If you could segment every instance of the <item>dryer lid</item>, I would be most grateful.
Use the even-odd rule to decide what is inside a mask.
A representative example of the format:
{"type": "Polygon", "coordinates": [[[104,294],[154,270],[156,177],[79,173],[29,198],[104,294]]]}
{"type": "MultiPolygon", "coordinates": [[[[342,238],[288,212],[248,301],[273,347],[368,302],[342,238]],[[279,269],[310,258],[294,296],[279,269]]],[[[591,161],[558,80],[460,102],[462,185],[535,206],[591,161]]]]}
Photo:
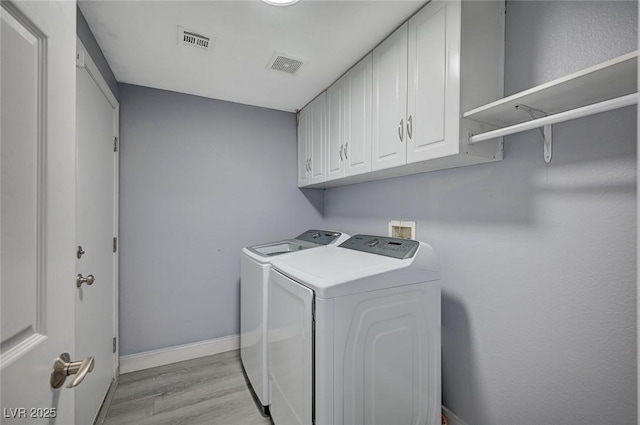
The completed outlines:
{"type": "Polygon", "coordinates": [[[419,242],[414,240],[370,235],[361,235],[359,234],[352,237],[340,245],[342,247],[359,251],[400,259],[405,259],[413,257],[419,247],[419,242]]]}
{"type": "Polygon", "coordinates": [[[410,258],[402,259],[360,251],[339,246],[331,246],[321,250],[308,250],[292,256],[287,256],[276,259],[272,262],[272,268],[314,291],[319,298],[331,298],[358,293],[424,282],[436,281],[440,279],[439,269],[434,251],[429,245],[417,241],[417,247],[414,255],[410,258]]]}

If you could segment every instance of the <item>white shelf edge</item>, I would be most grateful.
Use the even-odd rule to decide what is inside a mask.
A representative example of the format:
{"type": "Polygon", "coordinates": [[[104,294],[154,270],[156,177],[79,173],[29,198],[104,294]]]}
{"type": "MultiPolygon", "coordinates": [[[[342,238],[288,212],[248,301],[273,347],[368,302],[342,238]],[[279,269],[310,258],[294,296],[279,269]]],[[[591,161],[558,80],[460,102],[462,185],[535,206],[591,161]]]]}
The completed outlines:
{"type": "Polygon", "coordinates": [[[471,136],[468,141],[469,144],[473,144],[537,128],[587,116],[627,106],[638,104],[638,93],[635,93],[582,107],[540,118],[530,121],[491,131],[471,136]]]}
{"type": "Polygon", "coordinates": [[[526,90],[468,111],[463,114],[463,117],[473,120],[475,115],[516,102],[521,99],[526,99],[527,96],[538,94],[544,91],[551,90],[554,88],[577,79],[634,59],[638,60],[639,52],[637,50],[591,67],[582,70],[557,79],[526,90]]]}

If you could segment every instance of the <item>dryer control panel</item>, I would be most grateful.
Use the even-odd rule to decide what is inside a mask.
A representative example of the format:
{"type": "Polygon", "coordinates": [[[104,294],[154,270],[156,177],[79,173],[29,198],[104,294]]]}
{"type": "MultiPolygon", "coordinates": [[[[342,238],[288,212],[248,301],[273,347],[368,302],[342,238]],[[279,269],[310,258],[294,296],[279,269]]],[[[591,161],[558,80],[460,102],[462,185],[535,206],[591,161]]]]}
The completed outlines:
{"type": "Polygon", "coordinates": [[[327,231],[310,229],[306,231],[302,234],[296,237],[295,239],[313,243],[320,245],[327,245],[333,242],[342,235],[340,232],[327,231]]]}
{"type": "Polygon", "coordinates": [[[420,243],[414,240],[387,237],[370,235],[356,235],[339,245],[340,247],[400,259],[405,259],[413,257],[417,250],[420,243]]]}

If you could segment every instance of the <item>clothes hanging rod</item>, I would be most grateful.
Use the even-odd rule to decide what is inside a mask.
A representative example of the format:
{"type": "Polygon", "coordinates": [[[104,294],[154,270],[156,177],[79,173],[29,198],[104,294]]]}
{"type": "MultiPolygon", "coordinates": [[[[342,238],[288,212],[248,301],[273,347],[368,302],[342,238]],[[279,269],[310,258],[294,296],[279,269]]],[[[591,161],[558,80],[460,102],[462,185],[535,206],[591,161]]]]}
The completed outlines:
{"type": "Polygon", "coordinates": [[[524,131],[579,118],[619,108],[636,104],[638,100],[638,93],[634,93],[628,95],[593,104],[540,118],[530,121],[476,135],[472,135],[467,143],[472,144],[517,133],[524,131]]]}

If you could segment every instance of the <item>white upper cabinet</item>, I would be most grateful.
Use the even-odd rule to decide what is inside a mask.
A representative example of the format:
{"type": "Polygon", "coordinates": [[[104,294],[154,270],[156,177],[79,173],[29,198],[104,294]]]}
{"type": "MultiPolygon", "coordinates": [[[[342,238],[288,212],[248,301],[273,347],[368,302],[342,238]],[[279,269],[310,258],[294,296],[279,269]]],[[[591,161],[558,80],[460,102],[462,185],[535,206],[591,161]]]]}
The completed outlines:
{"type": "Polygon", "coordinates": [[[407,23],[405,23],[373,51],[373,95],[372,118],[373,127],[372,136],[372,169],[377,170],[406,164],[406,136],[404,131],[406,119],[407,87],[407,23]]]}
{"type": "MultiPolygon", "coordinates": [[[[502,156],[502,138],[496,138],[473,144],[469,143],[469,136],[495,129],[492,125],[464,118],[462,113],[501,98],[503,93],[504,35],[504,1],[433,0],[401,26],[333,85],[327,90],[327,119],[325,163],[310,169],[309,187],[327,187],[500,160],[502,156]]],[[[312,142],[321,138],[312,130],[309,157],[314,157],[322,150],[312,142]]]]}
{"type": "Polygon", "coordinates": [[[407,163],[432,159],[459,153],[460,78],[458,69],[461,26],[460,11],[462,5],[458,2],[435,2],[422,10],[409,21],[408,34],[408,79],[410,83],[407,99],[407,163]]]}
{"type": "Polygon", "coordinates": [[[311,109],[309,118],[310,134],[309,144],[310,162],[310,170],[309,183],[312,184],[324,182],[326,178],[325,146],[326,142],[326,93],[323,93],[312,101],[310,105],[311,109]]]}
{"type": "Polygon", "coordinates": [[[308,122],[309,112],[306,108],[300,111],[298,118],[298,185],[300,188],[309,184],[309,176],[310,172],[309,167],[309,129],[308,122]]]}
{"type": "Polygon", "coordinates": [[[327,106],[327,174],[326,178],[328,181],[338,178],[344,177],[345,173],[344,154],[345,137],[344,126],[345,113],[344,109],[345,105],[345,82],[346,78],[342,77],[327,90],[326,98],[327,106]]]}
{"type": "Polygon", "coordinates": [[[327,90],[327,181],[371,171],[371,104],[372,82],[372,58],[370,53],[327,90]]]}
{"type": "Polygon", "coordinates": [[[326,178],[326,161],[325,156],[327,127],[326,126],[326,93],[324,92],[317,97],[302,110],[300,112],[298,124],[298,186],[301,187],[325,182],[326,178]]]}
{"type": "Polygon", "coordinates": [[[463,121],[461,115],[463,105],[482,103],[502,96],[504,2],[464,2],[452,0],[431,2],[373,51],[374,82],[373,87],[373,169],[378,170],[429,161],[422,169],[414,167],[393,171],[394,175],[399,175],[502,159],[501,142],[496,140],[478,149],[467,149],[466,131],[477,131],[477,123],[463,121]]]}
{"type": "Polygon", "coordinates": [[[344,128],[345,132],[344,159],[346,164],[345,171],[346,176],[355,175],[371,171],[371,122],[372,78],[372,54],[369,54],[347,73],[345,77],[345,113],[344,128]]]}

